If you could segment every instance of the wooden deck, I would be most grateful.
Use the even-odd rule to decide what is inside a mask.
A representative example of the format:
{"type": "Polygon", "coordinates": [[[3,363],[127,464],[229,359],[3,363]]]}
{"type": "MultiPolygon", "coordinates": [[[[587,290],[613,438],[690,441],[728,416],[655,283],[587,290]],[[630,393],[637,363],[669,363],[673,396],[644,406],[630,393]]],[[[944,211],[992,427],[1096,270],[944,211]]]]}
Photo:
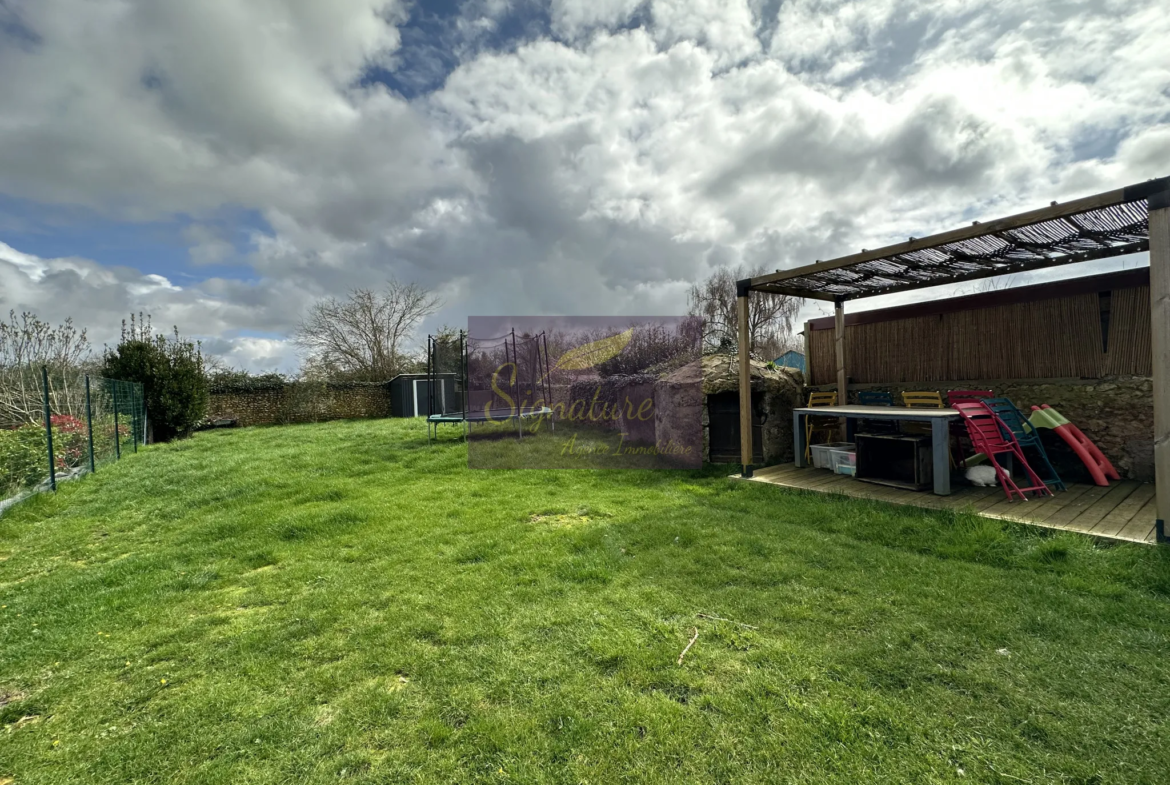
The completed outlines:
{"type": "Polygon", "coordinates": [[[861,481],[820,469],[809,468],[797,469],[793,463],[758,469],[749,481],[925,508],[965,510],[987,517],[1082,533],[1104,538],[1151,544],[1155,541],[1154,528],[1156,518],[1154,484],[1131,481],[1114,482],[1108,487],[1075,483],[1066,491],[1038,500],[1008,502],[1001,488],[980,488],[957,483],[950,496],[937,496],[928,492],[909,491],[861,481]]]}

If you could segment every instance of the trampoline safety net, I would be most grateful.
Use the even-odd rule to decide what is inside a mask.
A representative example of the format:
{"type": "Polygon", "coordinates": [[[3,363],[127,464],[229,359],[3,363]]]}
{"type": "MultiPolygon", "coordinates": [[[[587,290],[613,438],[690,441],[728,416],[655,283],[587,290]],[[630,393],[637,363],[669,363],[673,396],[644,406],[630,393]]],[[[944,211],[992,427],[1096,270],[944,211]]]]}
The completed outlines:
{"type": "Polygon", "coordinates": [[[522,415],[549,404],[551,397],[546,334],[520,335],[514,331],[497,337],[473,337],[462,331],[456,336],[428,336],[428,415],[468,419],[482,418],[487,410],[496,418],[522,415]]]}
{"type": "Polygon", "coordinates": [[[427,415],[461,415],[466,410],[466,366],[464,353],[466,342],[466,334],[461,331],[456,335],[428,336],[428,344],[427,415]]]}

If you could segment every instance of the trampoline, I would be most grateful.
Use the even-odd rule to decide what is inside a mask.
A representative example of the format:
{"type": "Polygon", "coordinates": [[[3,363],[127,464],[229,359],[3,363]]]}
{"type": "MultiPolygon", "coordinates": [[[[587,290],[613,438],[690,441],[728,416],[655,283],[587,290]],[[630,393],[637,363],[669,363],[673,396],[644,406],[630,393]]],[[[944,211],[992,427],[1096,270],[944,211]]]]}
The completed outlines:
{"type": "Polygon", "coordinates": [[[463,425],[465,439],[473,425],[515,421],[517,438],[523,438],[523,421],[535,418],[548,418],[552,427],[550,368],[546,333],[517,336],[514,329],[506,335],[489,338],[474,337],[462,330],[455,336],[428,336],[427,353],[428,394],[428,441],[437,438],[439,425],[463,425]],[[455,396],[443,395],[440,379],[452,375],[455,379],[455,396]]]}

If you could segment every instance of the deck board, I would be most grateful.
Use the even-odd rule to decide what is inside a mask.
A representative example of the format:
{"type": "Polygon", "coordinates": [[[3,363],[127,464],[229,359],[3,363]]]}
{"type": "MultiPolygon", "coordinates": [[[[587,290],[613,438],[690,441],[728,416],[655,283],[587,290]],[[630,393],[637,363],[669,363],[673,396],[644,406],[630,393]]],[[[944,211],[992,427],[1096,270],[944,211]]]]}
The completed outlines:
{"type": "Polygon", "coordinates": [[[1025,502],[1007,502],[1000,487],[976,487],[956,484],[951,496],[941,496],[871,483],[813,468],[796,468],[794,464],[784,464],[756,470],[748,480],[778,486],[924,508],[971,512],[985,517],[1087,534],[1110,539],[1153,543],[1156,500],[1153,484],[1124,481],[1105,487],[1088,484],[1072,484],[1067,491],[1025,502]]]}
{"type": "Polygon", "coordinates": [[[1116,538],[1148,542],[1153,542],[1155,537],[1153,529],[1157,513],[1157,498],[1153,497],[1147,501],[1134,517],[1119,531],[1116,538]]]}
{"type": "Polygon", "coordinates": [[[1050,525],[1063,527],[1071,524],[1073,520],[1087,510],[1098,500],[1110,493],[1112,488],[1108,486],[1098,486],[1094,485],[1078,498],[1073,500],[1059,511],[1046,520],[1050,525]]]}
{"type": "Polygon", "coordinates": [[[1126,526],[1155,494],[1155,484],[1147,483],[1139,486],[1132,494],[1119,504],[1097,524],[1093,531],[1100,531],[1107,536],[1120,533],[1126,526]]]}
{"type": "Polygon", "coordinates": [[[1074,519],[1071,524],[1079,530],[1089,532],[1093,531],[1102,520],[1142,486],[1139,482],[1123,481],[1111,487],[1109,491],[1096,502],[1074,519]]]}

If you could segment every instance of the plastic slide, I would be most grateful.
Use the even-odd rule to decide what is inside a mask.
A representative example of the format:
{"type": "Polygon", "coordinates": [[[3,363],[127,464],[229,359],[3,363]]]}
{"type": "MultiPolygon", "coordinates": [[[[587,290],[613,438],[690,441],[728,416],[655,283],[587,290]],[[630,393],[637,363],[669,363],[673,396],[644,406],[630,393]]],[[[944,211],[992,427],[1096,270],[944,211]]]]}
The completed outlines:
{"type": "Polygon", "coordinates": [[[1048,428],[1057,432],[1081,460],[1089,471],[1095,483],[1100,486],[1108,486],[1108,479],[1121,480],[1118,472],[1097,446],[1083,434],[1078,427],[1060,414],[1056,409],[1046,404],[1032,407],[1033,413],[1028,421],[1035,428],[1048,428]]]}

